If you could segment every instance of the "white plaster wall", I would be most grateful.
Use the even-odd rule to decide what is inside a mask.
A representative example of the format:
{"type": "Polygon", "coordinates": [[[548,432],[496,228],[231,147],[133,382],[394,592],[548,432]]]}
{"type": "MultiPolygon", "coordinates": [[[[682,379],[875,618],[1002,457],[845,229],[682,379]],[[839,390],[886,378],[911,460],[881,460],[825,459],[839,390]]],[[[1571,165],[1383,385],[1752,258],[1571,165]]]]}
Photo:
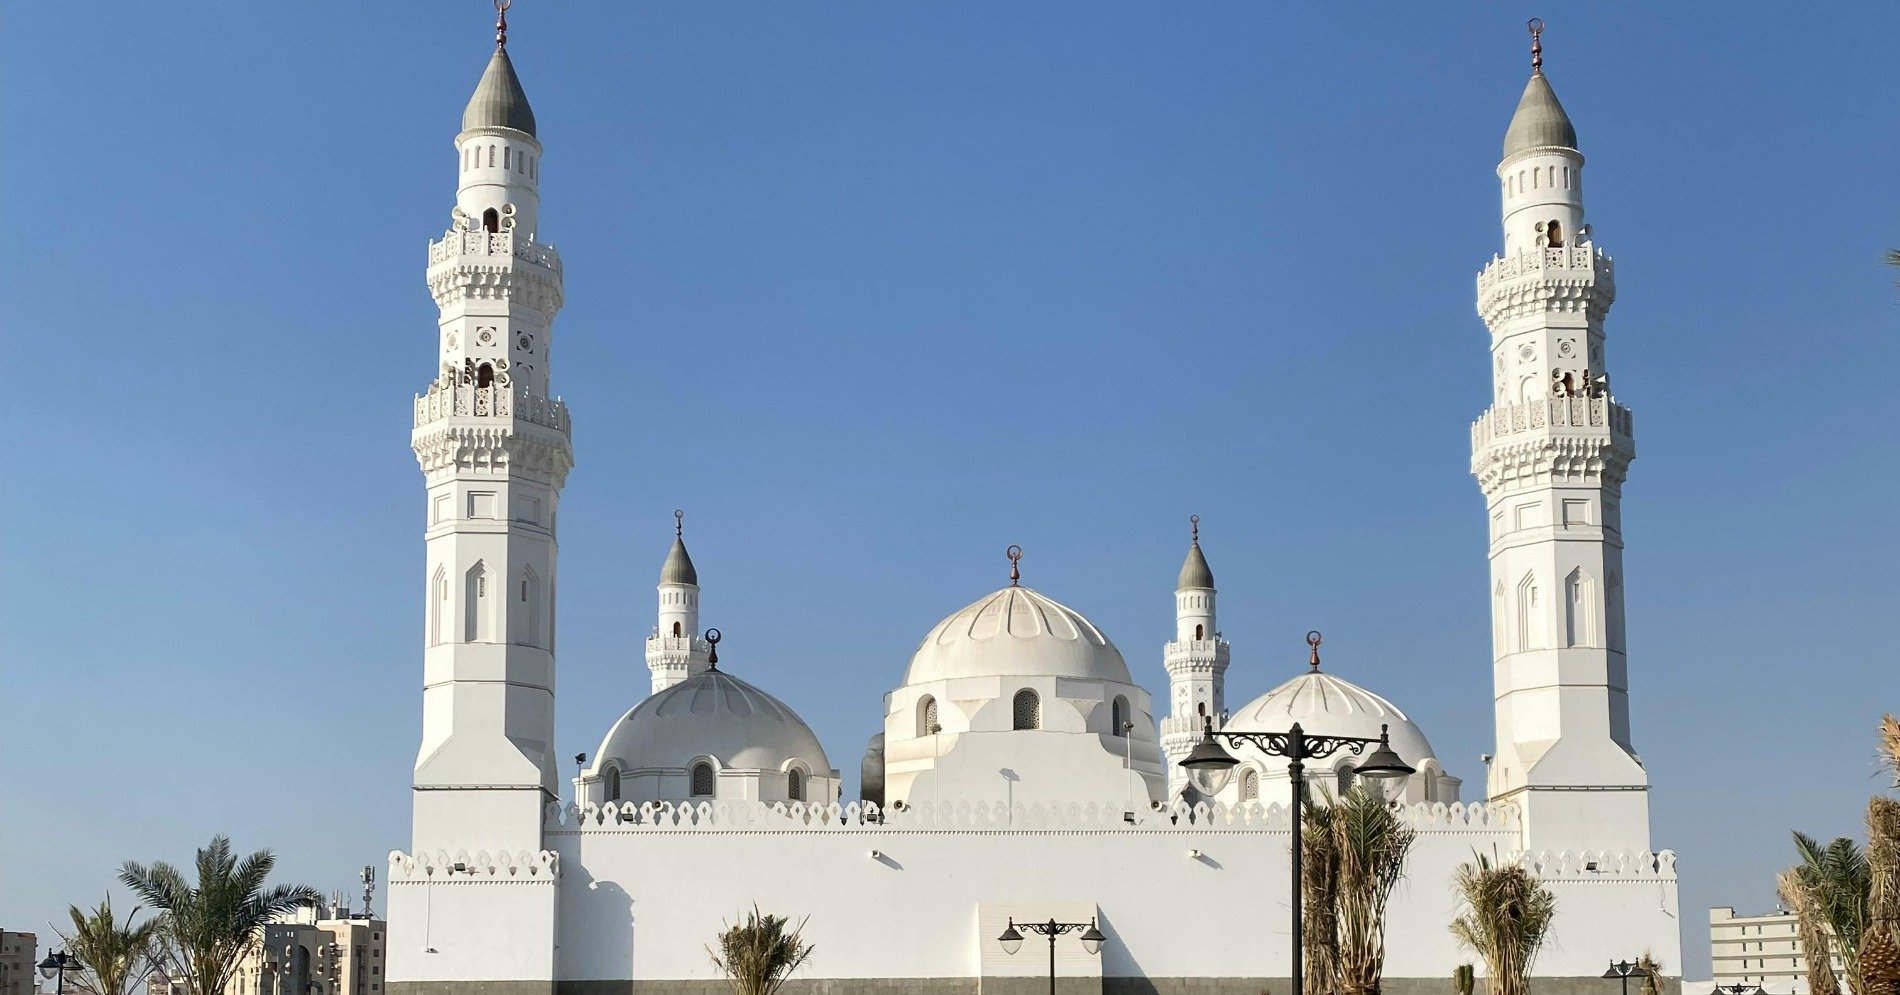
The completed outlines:
{"type": "MultiPolygon", "coordinates": [[[[1099,907],[1104,976],[1250,977],[1284,975],[1288,958],[1289,835],[1282,829],[1175,827],[1153,819],[1136,828],[937,830],[873,826],[786,831],[748,831],[652,827],[562,829],[549,835],[564,864],[558,968],[560,979],[711,978],[704,947],[721,927],[756,902],[766,912],[809,918],[806,937],[816,945],[811,978],[975,977],[992,936],[978,935],[976,911],[990,904],[1020,902],[1080,902],[1099,907]]],[[[1537,973],[1549,976],[1595,976],[1609,959],[1647,948],[1673,963],[1679,955],[1673,873],[1619,874],[1607,860],[1604,873],[1551,872],[1560,897],[1560,921],[1537,973]]],[[[1391,904],[1387,972],[1392,977],[1443,977],[1473,956],[1457,948],[1446,927],[1457,910],[1451,875],[1477,853],[1508,859],[1518,838],[1515,828],[1459,828],[1422,834],[1391,904]]]]}

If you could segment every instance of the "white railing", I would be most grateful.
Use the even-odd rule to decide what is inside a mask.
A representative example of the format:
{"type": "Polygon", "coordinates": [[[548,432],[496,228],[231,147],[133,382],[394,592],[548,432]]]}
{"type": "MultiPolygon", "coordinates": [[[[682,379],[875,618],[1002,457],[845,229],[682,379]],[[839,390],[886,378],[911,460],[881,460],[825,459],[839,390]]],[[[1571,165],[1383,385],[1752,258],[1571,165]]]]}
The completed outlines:
{"type": "Polygon", "coordinates": [[[537,395],[520,386],[500,386],[478,387],[461,383],[453,374],[447,374],[431,386],[428,391],[415,397],[415,423],[417,427],[448,417],[513,418],[554,429],[565,434],[570,431],[569,413],[563,401],[537,395]]]}
{"type": "Polygon", "coordinates": [[[1589,243],[1575,246],[1533,249],[1494,258],[1480,273],[1478,283],[1480,290],[1486,290],[1500,283],[1527,277],[1568,276],[1575,278],[1591,278],[1606,283],[1613,279],[1613,263],[1609,256],[1589,243]]]}
{"type": "Polygon", "coordinates": [[[513,232],[492,232],[478,231],[450,231],[440,240],[431,242],[429,246],[429,262],[431,266],[451,260],[469,256],[513,256],[526,262],[554,270],[560,270],[559,254],[552,245],[538,242],[526,237],[517,239],[513,232]]]}
{"type": "Polygon", "coordinates": [[[1513,434],[1551,427],[1580,429],[1589,428],[1607,428],[1613,436],[1629,437],[1632,430],[1632,412],[1609,397],[1563,397],[1538,399],[1523,403],[1494,405],[1474,423],[1471,430],[1474,447],[1481,447],[1493,439],[1513,434]]]}

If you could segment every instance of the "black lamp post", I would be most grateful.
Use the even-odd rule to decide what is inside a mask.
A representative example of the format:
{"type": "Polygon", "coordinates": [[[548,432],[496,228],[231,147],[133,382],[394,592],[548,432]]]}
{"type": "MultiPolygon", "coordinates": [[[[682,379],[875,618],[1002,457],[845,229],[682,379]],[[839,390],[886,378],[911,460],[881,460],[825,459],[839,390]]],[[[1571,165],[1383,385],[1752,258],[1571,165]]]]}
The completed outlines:
{"type": "MultiPolygon", "coordinates": [[[[1297,722],[1285,733],[1213,729],[1211,718],[1203,713],[1203,737],[1180,765],[1194,771],[1226,772],[1240,762],[1216,740],[1233,745],[1250,744],[1268,755],[1286,757],[1291,789],[1292,877],[1292,995],[1303,995],[1303,925],[1302,806],[1305,799],[1304,760],[1328,758],[1344,748],[1356,756],[1375,743],[1378,748],[1353,770],[1358,776],[1382,781],[1408,776],[1416,772],[1389,747],[1389,730],[1384,724],[1379,738],[1307,735],[1297,722]]],[[[1311,664],[1317,672],[1321,635],[1317,630],[1307,633],[1307,642],[1312,649],[1311,664]]]]}
{"type": "Polygon", "coordinates": [[[1024,938],[1019,928],[1048,937],[1049,955],[1049,994],[1056,995],[1055,942],[1058,936],[1072,931],[1083,930],[1080,939],[1085,949],[1091,954],[1098,953],[1106,937],[1099,932],[1093,919],[1086,923],[1066,923],[1058,922],[1052,918],[1045,923],[1032,923],[1016,924],[1012,917],[1009,921],[1006,929],[997,939],[1007,954],[1014,955],[1020,948],[1024,938]]]}
{"type": "MultiPolygon", "coordinates": [[[[1636,963],[1625,960],[1611,963],[1608,969],[1602,977],[1606,979],[1622,979],[1622,995],[1628,995],[1628,980],[1633,977],[1640,978],[1646,978],[1650,976],[1650,972],[1636,963]]],[[[1737,992],[1733,995],[1744,995],[1744,993],[1737,992]]]]}
{"type": "Polygon", "coordinates": [[[42,978],[50,980],[57,978],[54,995],[62,995],[63,989],[64,974],[68,968],[77,967],[77,959],[62,950],[48,955],[37,967],[42,978]]]}

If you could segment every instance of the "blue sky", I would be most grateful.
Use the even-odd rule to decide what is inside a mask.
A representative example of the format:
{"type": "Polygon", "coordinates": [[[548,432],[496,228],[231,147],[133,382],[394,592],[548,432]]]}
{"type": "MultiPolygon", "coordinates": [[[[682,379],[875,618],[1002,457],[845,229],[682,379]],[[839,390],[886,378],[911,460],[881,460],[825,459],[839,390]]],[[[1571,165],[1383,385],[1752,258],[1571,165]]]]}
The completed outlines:
{"type": "MultiPolygon", "coordinates": [[[[1093,616],[1155,690],[1189,513],[1200,513],[1234,651],[1229,698],[1238,704],[1297,671],[1307,628],[1326,630],[1329,667],[1405,705],[1473,789],[1491,738],[1484,517],[1468,465],[1468,425],[1487,402],[1487,337],[1473,310],[1473,276],[1498,245],[1494,161],[1527,70],[1525,17],[1547,18],[1547,70],[1582,134],[1592,225],[1619,265],[1608,357],[1640,446],[1625,500],[1634,735],[1654,778],[1655,840],[1680,851],[1689,973],[1706,972],[1706,906],[1768,907],[1792,826],[1825,836],[1859,830],[1879,712],[1900,707],[1894,645],[1896,287],[1896,77],[1876,44],[1900,27],[1893,4],[1197,5],[1043,3],[603,5],[523,1],[510,42],[546,143],[542,234],[562,249],[568,281],[552,375],[573,409],[578,462],[562,504],[560,750],[585,751],[647,685],[640,649],[675,506],[682,506],[724,659],[801,710],[850,776],[916,641],[936,620],[1005,580],[1007,544],[1026,546],[1025,580],[1093,616]]],[[[5,207],[15,246],[0,274],[15,462],[0,489],[0,595],[7,717],[0,727],[0,926],[40,929],[69,902],[96,901],[121,859],[182,859],[215,831],[279,851],[286,876],[331,889],[405,840],[419,712],[422,484],[407,445],[409,399],[434,373],[434,310],[422,284],[425,242],[447,225],[459,114],[492,44],[486,3],[13,5],[0,47],[0,113],[10,134],[5,207]]]]}

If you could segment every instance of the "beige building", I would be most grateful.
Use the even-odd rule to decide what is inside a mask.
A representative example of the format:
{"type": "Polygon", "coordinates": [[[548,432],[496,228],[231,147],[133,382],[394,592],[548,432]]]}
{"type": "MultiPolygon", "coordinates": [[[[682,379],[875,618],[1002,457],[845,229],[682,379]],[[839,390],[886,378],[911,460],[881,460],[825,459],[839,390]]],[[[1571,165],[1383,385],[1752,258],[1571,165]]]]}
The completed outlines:
{"type": "Polygon", "coordinates": [[[39,982],[37,971],[37,935],[29,932],[0,931],[0,995],[32,995],[39,982]]]}
{"type": "MultiPolygon", "coordinates": [[[[1710,942],[1713,979],[1716,985],[1754,985],[1762,987],[1769,995],[1805,995],[1809,990],[1807,982],[1807,957],[1799,942],[1797,920],[1794,914],[1779,910],[1769,915],[1739,916],[1732,907],[1715,907],[1710,910],[1710,942]]],[[[1845,991],[1844,966],[1840,957],[1830,953],[1831,966],[1845,991]]]]}
{"type": "Polygon", "coordinates": [[[304,908],[265,928],[264,933],[239,964],[226,995],[383,995],[386,927],[383,920],[350,914],[346,908],[334,907],[324,909],[304,908]]]}

